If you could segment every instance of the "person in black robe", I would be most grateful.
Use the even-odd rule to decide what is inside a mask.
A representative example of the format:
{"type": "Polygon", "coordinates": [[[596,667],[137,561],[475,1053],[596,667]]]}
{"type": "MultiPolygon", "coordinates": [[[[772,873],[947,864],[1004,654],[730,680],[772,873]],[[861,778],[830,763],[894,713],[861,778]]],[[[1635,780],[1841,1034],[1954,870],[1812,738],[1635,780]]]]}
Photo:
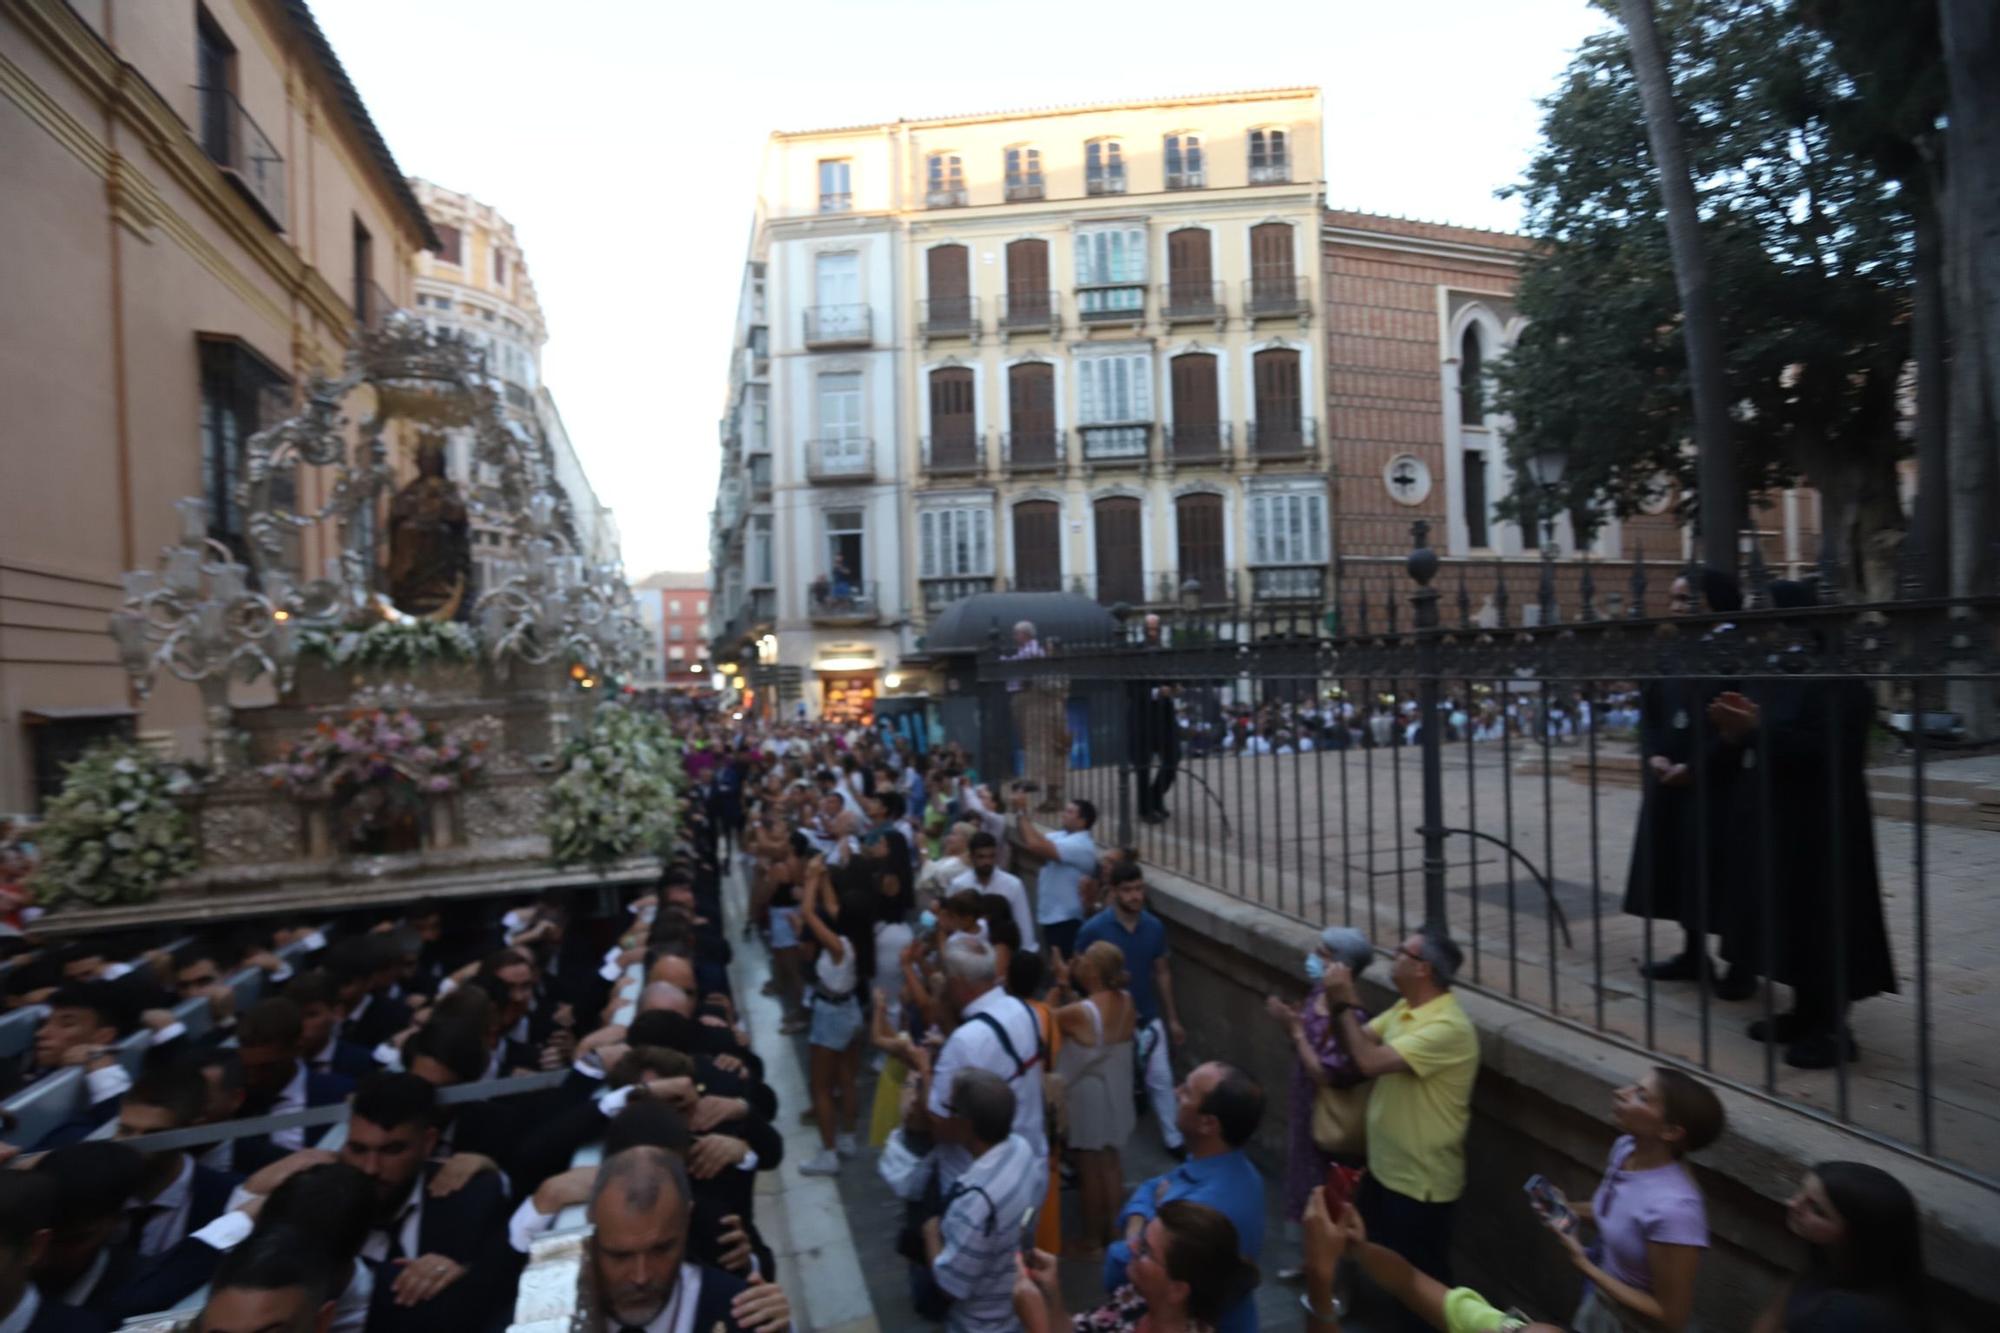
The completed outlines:
{"type": "MultiPolygon", "coordinates": [[[[1721,999],[1743,999],[1754,991],[1754,977],[1737,969],[1718,979],[1708,953],[1706,934],[1722,930],[1722,898],[1729,868],[1724,856],[1728,812],[1739,765],[1704,714],[1707,702],[1735,685],[1732,681],[1679,674],[1669,655],[1657,677],[1640,688],[1643,799],[1623,907],[1627,914],[1680,923],[1684,935],[1679,952],[1667,958],[1648,958],[1640,972],[1657,981],[1707,979],[1721,999]]],[[[1710,613],[1728,614],[1741,610],[1742,598],[1736,580],[1723,572],[1703,569],[1698,580],[1702,602],[1710,613]]],[[[1673,612],[1681,616],[1694,610],[1694,583],[1684,575],[1672,584],[1673,612]]],[[[1725,622],[1703,635],[1703,646],[1724,642],[1734,629],[1725,622]]]]}
{"type": "MultiPolygon", "coordinates": [[[[1810,678],[1814,645],[1804,638],[1769,664],[1777,674],[1747,683],[1742,692],[1725,692],[1708,706],[1713,727],[1741,770],[1728,844],[1734,890],[1724,904],[1722,954],[1732,968],[1792,986],[1795,1009],[1749,1025],[1751,1038],[1785,1043],[1787,1064],[1806,1069],[1827,1068],[1857,1053],[1843,1020],[1848,1003],[1897,990],[1885,923],[1864,767],[1874,700],[1861,680],[1810,678]]],[[[1812,590],[1799,582],[1773,583],[1772,603],[1780,609],[1811,606],[1812,590]]]]}

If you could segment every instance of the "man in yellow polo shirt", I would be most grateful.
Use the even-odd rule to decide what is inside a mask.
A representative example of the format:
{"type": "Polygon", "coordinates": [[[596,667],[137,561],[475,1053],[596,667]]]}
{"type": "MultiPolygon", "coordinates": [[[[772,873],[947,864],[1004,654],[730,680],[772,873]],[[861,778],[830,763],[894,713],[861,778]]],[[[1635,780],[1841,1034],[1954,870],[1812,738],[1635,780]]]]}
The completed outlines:
{"type": "MultiPolygon", "coordinates": [[[[1477,1033],[1449,988],[1463,955],[1443,932],[1426,927],[1404,939],[1395,956],[1390,976],[1402,998],[1365,1027],[1355,1018],[1353,975],[1342,964],[1329,967],[1324,990],[1336,1012],[1340,1042],[1358,1069],[1374,1080],[1368,1111],[1368,1172],[1356,1201],[1372,1236],[1448,1287],[1452,1211],[1465,1183],[1464,1148],[1479,1060],[1477,1033]]],[[[1402,1327],[1415,1333],[1427,1324],[1404,1310],[1402,1327]]]]}

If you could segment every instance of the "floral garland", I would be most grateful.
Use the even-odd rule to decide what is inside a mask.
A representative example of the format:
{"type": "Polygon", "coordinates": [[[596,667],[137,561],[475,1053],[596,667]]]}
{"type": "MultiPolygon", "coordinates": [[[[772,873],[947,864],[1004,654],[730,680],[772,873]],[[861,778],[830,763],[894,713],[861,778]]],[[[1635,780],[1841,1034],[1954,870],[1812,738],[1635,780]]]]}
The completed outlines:
{"type": "Polygon", "coordinates": [[[322,719],[306,737],[290,746],[282,759],[261,769],[274,787],[301,799],[330,799],[357,809],[364,824],[377,825],[420,808],[426,797],[451,793],[473,778],[483,766],[483,741],[465,741],[433,721],[422,720],[407,711],[365,710],[352,711],[342,720],[322,719]]]}
{"type": "Polygon", "coordinates": [[[587,732],[569,743],[563,754],[563,771],[552,786],[547,828],[554,862],[562,866],[587,864],[602,870],[620,861],[660,850],[674,829],[675,801],[682,774],[678,745],[659,715],[610,702],[597,708],[587,732]]]}
{"type": "Polygon", "coordinates": [[[390,668],[414,668],[433,663],[471,662],[478,657],[478,643],[470,630],[462,624],[419,619],[378,621],[364,630],[327,631],[314,629],[301,637],[301,650],[312,653],[338,667],[364,666],[390,668]]]}
{"type": "Polygon", "coordinates": [[[190,774],[129,743],[112,742],[94,748],[66,768],[63,791],[54,799],[38,832],[41,862],[29,885],[38,902],[52,906],[70,902],[99,906],[152,901],[163,882],[191,873],[199,866],[190,822],[174,797],[194,787],[190,774]]]}

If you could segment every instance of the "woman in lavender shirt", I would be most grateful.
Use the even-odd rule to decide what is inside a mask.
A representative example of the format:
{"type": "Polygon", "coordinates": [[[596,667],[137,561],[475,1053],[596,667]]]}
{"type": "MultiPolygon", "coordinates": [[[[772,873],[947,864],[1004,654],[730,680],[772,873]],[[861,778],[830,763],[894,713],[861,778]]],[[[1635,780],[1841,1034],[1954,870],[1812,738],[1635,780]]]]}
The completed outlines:
{"type": "Polygon", "coordinates": [[[1578,1225],[1549,1212],[1542,1216],[1590,1284],[1571,1324],[1577,1333],[1679,1333],[1690,1325],[1697,1269],[1709,1239],[1703,1200],[1682,1158],[1713,1143],[1724,1127],[1724,1111],[1714,1091],[1681,1071],[1660,1067],[1614,1094],[1613,1120],[1623,1133],[1612,1148],[1606,1171],[1590,1203],[1564,1203],[1579,1222],[1595,1225],[1598,1244],[1586,1250],[1577,1233],[1578,1225]]]}
{"type": "MultiPolygon", "coordinates": [[[[1321,1086],[1350,1087],[1364,1080],[1338,1040],[1337,1029],[1321,984],[1327,968],[1336,963],[1346,965],[1357,979],[1374,958],[1373,948],[1360,930],[1337,926],[1325,928],[1314,951],[1306,956],[1304,967],[1311,988],[1302,1003],[1294,1007],[1271,995],[1267,1000],[1267,1012],[1286,1029],[1296,1060],[1291,1080],[1289,1124],[1290,1138],[1286,1178],[1286,1216],[1289,1228],[1298,1225],[1312,1189],[1325,1183],[1333,1158],[1315,1145],[1311,1127],[1314,1097],[1321,1086]]],[[[1369,1016],[1357,1010],[1357,1020],[1365,1024],[1369,1016]]]]}

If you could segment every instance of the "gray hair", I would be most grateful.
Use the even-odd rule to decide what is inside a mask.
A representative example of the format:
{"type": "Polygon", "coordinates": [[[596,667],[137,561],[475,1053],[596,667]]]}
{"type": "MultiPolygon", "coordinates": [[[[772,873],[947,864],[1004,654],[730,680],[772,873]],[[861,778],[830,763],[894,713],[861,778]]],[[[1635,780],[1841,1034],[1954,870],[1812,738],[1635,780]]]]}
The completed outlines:
{"type": "Polygon", "coordinates": [[[1037,628],[1032,621],[1024,619],[1017,622],[1013,628],[1015,633],[1026,632],[1031,638],[1037,634],[1037,628]]]}
{"type": "Polygon", "coordinates": [[[1017,1106],[1016,1095],[1003,1078],[989,1070],[977,1067],[966,1067],[957,1072],[950,1092],[949,1107],[952,1115],[968,1121],[976,1139],[982,1144],[995,1145],[1005,1141],[1011,1132],[1017,1106]]]}
{"type": "Polygon", "coordinates": [[[1330,954],[1338,962],[1348,967],[1357,978],[1369,967],[1375,956],[1373,947],[1365,933],[1355,928],[1346,926],[1329,926],[1320,933],[1319,948],[1330,954]]]}
{"type": "Polygon", "coordinates": [[[594,1221],[598,1202],[615,1184],[625,1204],[639,1212],[649,1212],[658,1205],[663,1186],[671,1186],[683,1208],[691,1207],[691,1190],[685,1165],[680,1158],[658,1147],[642,1145],[622,1150],[603,1162],[593,1183],[588,1203],[589,1214],[594,1221]]]}
{"type": "Polygon", "coordinates": [[[1440,988],[1449,989],[1463,960],[1462,950],[1442,931],[1424,925],[1416,933],[1421,942],[1419,952],[1424,962],[1429,965],[1434,980],[1440,988]]]}
{"type": "Polygon", "coordinates": [[[943,952],[943,966],[947,977],[979,985],[991,984],[997,978],[997,959],[991,947],[983,938],[962,932],[947,940],[943,952]]]}

